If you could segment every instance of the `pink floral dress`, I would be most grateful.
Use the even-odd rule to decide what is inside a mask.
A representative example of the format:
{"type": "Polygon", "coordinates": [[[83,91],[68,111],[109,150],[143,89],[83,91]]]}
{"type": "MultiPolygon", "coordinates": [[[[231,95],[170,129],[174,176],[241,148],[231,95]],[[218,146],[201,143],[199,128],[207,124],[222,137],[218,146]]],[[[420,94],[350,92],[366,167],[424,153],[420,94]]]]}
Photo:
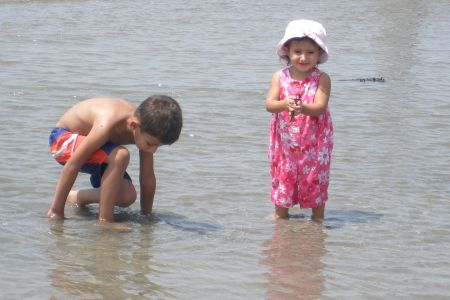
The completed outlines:
{"type": "MultiPolygon", "coordinates": [[[[301,114],[290,120],[289,112],[273,113],[270,122],[270,143],[269,150],[270,172],[272,183],[271,200],[277,206],[290,208],[299,202],[301,208],[315,208],[323,205],[328,199],[328,192],[330,165],[330,158],[333,147],[333,127],[329,107],[321,116],[309,116],[301,114]]],[[[303,103],[313,103],[318,86],[321,71],[316,68],[305,80],[299,81],[291,79],[288,66],[280,70],[280,84],[279,99],[283,100],[288,96],[295,96],[300,95],[303,103]]]]}

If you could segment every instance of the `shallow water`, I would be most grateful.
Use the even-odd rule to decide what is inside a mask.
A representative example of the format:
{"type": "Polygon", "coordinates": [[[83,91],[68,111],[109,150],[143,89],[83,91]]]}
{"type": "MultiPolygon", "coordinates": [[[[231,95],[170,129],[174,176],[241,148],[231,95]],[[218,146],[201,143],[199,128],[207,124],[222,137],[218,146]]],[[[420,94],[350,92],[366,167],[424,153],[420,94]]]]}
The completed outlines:
{"type": "MultiPolygon", "coordinates": [[[[450,5],[447,1],[316,1],[299,6],[293,2],[253,1],[198,1],[161,3],[157,1],[20,0],[0,2],[0,165],[0,202],[0,299],[238,299],[445,299],[450,297],[450,264],[447,253],[450,246],[449,198],[450,194],[450,117],[449,85],[450,5]],[[137,103],[154,93],[165,93],[179,100],[184,112],[185,125],[179,143],[159,149],[155,159],[158,184],[153,217],[140,217],[138,204],[116,211],[116,219],[129,230],[117,231],[97,223],[98,206],[81,209],[67,206],[64,224],[51,224],[45,218],[60,169],[48,154],[47,137],[58,117],[75,102],[88,97],[110,95],[129,99],[137,103]],[[265,94],[272,74],[282,66],[275,55],[275,47],[289,20],[301,17],[318,20],[327,27],[330,58],[321,68],[331,76],[333,85],[330,105],[335,127],[335,140],[329,198],[324,225],[309,222],[310,211],[294,209],[290,221],[273,222],[267,216],[274,211],[269,199],[269,181],[267,155],[269,114],[264,109],[265,94]],[[383,76],[385,83],[349,80],[383,76]]],[[[133,157],[129,170],[136,183],[138,167],[135,147],[130,147],[133,157]]],[[[79,176],[77,187],[88,185],[87,176],[79,176]]]]}

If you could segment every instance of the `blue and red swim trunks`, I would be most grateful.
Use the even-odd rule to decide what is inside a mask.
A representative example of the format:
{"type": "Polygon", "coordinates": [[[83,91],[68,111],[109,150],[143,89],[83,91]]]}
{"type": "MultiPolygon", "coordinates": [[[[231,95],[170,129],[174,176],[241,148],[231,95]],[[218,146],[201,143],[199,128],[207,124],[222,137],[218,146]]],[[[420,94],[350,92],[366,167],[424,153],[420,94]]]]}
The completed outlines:
{"type": "MultiPolygon", "coordinates": [[[[49,144],[52,155],[59,164],[64,165],[69,159],[73,153],[85,138],[85,136],[70,132],[63,128],[54,128],[49,137],[49,144]]],[[[95,152],[92,155],[81,168],[80,172],[86,173],[91,175],[90,180],[93,187],[96,188],[100,187],[101,183],[101,178],[107,166],[105,161],[112,151],[120,145],[108,142],[95,152]]],[[[131,181],[131,178],[127,172],[124,173],[124,178],[131,181]]]]}

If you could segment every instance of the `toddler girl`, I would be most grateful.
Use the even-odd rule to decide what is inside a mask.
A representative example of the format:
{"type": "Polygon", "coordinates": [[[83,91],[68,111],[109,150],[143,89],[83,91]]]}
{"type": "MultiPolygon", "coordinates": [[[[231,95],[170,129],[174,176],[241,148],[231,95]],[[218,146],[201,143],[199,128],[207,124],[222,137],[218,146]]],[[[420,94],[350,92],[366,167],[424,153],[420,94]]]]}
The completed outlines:
{"type": "Polygon", "coordinates": [[[323,221],[325,205],[328,198],[328,191],[331,152],[333,147],[333,127],[328,104],[331,86],[331,81],[328,75],[317,68],[318,64],[326,62],[328,58],[328,49],[325,44],[326,32],[322,24],[309,20],[296,20],[290,22],[286,28],[284,36],[278,44],[277,51],[278,56],[287,62],[287,66],[276,72],[273,76],[266,100],[266,109],[271,113],[269,158],[272,183],[271,199],[275,206],[275,218],[288,218],[288,210],[298,203],[301,208],[312,208],[312,219],[316,221],[323,221]]]}

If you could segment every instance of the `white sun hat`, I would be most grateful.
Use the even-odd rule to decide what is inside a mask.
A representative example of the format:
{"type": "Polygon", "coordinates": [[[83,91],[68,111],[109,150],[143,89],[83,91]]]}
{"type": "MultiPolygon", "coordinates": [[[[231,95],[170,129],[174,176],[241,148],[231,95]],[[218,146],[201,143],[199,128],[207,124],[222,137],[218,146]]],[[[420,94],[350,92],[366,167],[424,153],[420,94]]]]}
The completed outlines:
{"type": "Polygon", "coordinates": [[[277,54],[281,57],[286,57],[287,53],[284,46],[286,42],[294,38],[299,38],[306,37],[310,38],[316,42],[317,44],[323,51],[319,58],[318,63],[323,63],[327,61],[328,57],[328,49],[326,46],[326,32],[324,27],[319,23],[315,21],[309,20],[299,19],[301,20],[295,20],[290,22],[286,28],[284,36],[279,42],[277,46],[277,54]]]}

